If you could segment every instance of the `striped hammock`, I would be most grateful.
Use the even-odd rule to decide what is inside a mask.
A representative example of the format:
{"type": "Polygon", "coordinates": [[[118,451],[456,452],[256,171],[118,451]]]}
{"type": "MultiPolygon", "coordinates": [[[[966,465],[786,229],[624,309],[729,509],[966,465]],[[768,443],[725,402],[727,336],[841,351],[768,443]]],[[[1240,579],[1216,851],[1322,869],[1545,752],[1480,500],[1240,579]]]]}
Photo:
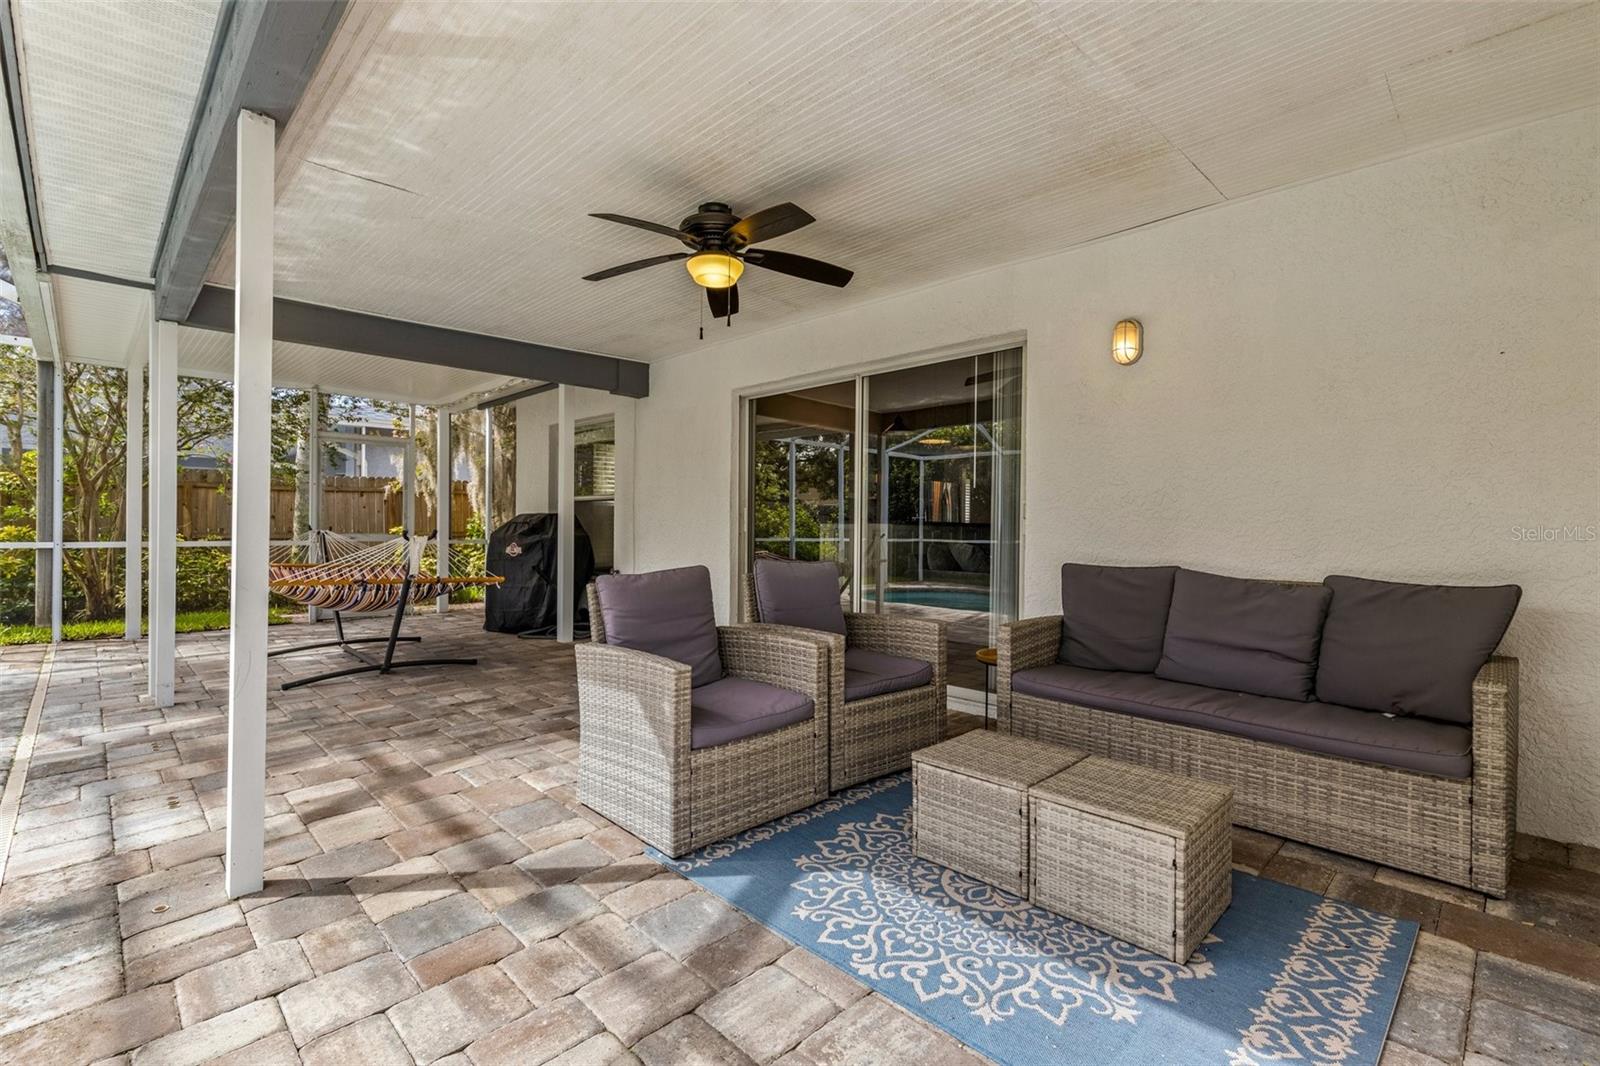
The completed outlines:
{"type": "Polygon", "coordinates": [[[327,531],[315,532],[309,546],[295,545],[282,554],[290,557],[269,561],[269,590],[305,606],[352,612],[392,610],[403,601],[414,604],[432,601],[461,587],[499,585],[505,578],[487,575],[442,577],[421,572],[423,556],[431,538],[402,536],[379,542],[367,542],[327,531]],[[324,558],[319,561],[296,561],[292,556],[311,547],[324,558]]]}

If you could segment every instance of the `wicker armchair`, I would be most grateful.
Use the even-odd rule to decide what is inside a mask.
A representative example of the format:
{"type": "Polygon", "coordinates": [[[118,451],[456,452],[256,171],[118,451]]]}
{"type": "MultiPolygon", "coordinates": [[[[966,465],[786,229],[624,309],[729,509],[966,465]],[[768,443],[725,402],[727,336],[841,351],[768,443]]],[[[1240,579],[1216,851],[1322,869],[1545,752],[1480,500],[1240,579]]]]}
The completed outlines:
{"type": "MultiPolygon", "coordinates": [[[[827,764],[829,788],[834,791],[910,767],[912,752],[943,740],[947,707],[947,670],[944,625],[935,621],[843,611],[845,634],[781,625],[764,625],[760,628],[801,635],[827,650],[829,697],[827,764]],[[932,670],[928,681],[916,687],[853,699],[846,698],[846,649],[858,650],[928,663],[932,670]]],[[[745,618],[763,623],[752,575],[745,574],[741,583],[745,618]]]]}
{"type": "Polygon", "coordinates": [[[588,588],[591,629],[590,643],[576,645],[580,724],[579,801],[672,857],[805,807],[827,796],[827,745],[830,696],[826,650],[808,639],[756,626],[717,626],[719,654],[727,674],[805,694],[815,706],[810,719],[713,746],[692,748],[691,665],[640,650],[607,644],[599,594],[592,583],[588,588]]]}

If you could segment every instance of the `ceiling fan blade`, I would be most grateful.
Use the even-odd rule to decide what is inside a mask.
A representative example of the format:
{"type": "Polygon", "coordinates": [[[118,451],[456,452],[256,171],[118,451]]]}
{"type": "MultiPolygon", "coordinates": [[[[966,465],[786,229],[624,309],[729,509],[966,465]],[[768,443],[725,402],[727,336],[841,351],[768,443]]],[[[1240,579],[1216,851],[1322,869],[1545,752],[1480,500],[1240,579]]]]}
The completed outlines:
{"type": "Polygon", "coordinates": [[[733,314],[737,314],[739,310],[739,301],[737,284],[726,289],[706,288],[706,293],[708,304],[715,319],[726,318],[733,314]]]}
{"type": "Polygon", "coordinates": [[[792,203],[784,203],[757,212],[740,220],[728,230],[728,236],[741,247],[776,238],[810,224],[816,220],[810,214],[792,203]]]}
{"type": "Polygon", "coordinates": [[[616,266],[584,276],[583,280],[594,281],[604,280],[613,277],[662,263],[687,259],[691,253],[681,252],[657,256],[616,266]]]}
{"type": "Polygon", "coordinates": [[[690,235],[672,227],[622,215],[610,213],[591,213],[590,217],[594,217],[672,237],[692,246],[696,243],[694,238],[690,235]]]}
{"type": "Polygon", "coordinates": [[[854,275],[852,271],[829,263],[790,253],[769,250],[751,249],[743,254],[746,263],[807,280],[839,287],[847,285],[854,275]]]}

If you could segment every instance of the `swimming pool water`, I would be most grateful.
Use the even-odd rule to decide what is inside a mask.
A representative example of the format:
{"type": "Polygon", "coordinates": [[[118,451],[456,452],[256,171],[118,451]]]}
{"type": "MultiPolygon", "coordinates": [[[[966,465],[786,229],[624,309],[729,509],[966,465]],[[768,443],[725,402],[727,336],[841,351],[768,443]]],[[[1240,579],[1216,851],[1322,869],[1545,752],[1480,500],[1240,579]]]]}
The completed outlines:
{"type": "Polygon", "coordinates": [[[956,610],[987,611],[990,605],[988,591],[984,589],[921,587],[917,588],[891,588],[886,591],[887,602],[947,608],[956,610]]]}

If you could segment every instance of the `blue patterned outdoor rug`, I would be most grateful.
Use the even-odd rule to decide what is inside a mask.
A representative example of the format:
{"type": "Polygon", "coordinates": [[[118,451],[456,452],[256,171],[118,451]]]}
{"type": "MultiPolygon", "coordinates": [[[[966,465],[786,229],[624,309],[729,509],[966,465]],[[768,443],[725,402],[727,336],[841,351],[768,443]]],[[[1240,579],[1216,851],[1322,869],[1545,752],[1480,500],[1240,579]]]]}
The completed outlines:
{"type": "Polygon", "coordinates": [[[1279,1062],[1370,1064],[1377,1063],[1417,932],[1417,925],[1235,871],[1232,904],[1188,964],[1182,966],[911,854],[908,826],[912,784],[904,772],[851,789],[817,805],[675,860],[652,856],[996,1061],[1011,1066],[1051,1063],[1210,1063],[1245,1066],[1279,1062]]]}

